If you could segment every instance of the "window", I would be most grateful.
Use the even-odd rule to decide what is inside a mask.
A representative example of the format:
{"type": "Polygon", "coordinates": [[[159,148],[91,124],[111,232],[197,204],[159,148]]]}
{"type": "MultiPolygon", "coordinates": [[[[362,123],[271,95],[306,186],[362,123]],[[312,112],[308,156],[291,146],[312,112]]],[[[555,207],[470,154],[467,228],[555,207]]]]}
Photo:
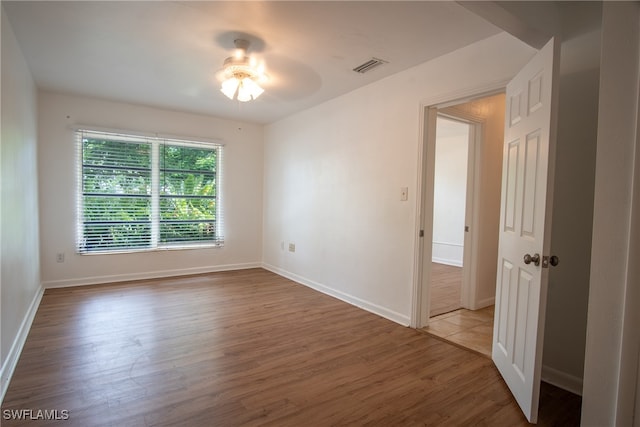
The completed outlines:
{"type": "Polygon", "coordinates": [[[220,184],[222,156],[222,146],[218,144],[84,130],[77,130],[79,158],[78,225],[78,253],[112,252],[223,245],[220,184]]]}

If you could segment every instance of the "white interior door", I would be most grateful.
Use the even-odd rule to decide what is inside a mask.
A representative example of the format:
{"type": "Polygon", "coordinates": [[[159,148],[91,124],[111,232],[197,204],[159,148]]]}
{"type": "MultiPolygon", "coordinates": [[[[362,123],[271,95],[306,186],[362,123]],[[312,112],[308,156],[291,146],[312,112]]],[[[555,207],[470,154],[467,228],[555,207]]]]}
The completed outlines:
{"type": "Polygon", "coordinates": [[[552,38],[507,86],[505,129],[497,283],[492,358],[528,420],[533,423],[537,421],[548,274],[548,259],[550,244],[551,216],[555,143],[555,117],[557,113],[557,97],[554,79],[557,74],[557,46],[552,38]]]}

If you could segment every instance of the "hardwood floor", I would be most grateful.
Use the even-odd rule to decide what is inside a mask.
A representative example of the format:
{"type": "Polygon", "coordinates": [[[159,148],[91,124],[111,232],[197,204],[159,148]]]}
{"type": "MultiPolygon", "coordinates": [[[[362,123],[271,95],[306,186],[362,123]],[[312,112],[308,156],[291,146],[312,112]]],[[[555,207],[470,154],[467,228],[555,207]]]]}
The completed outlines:
{"type": "Polygon", "coordinates": [[[431,285],[430,289],[431,297],[430,317],[432,317],[453,311],[461,308],[462,268],[438,263],[431,263],[432,268],[431,273],[431,285]]]}
{"type": "MultiPolygon", "coordinates": [[[[28,422],[6,419],[7,410],[50,410],[68,411],[68,419],[50,425],[76,426],[290,426],[379,425],[383,426],[460,425],[508,426],[528,425],[490,360],[419,332],[394,323],[266,271],[255,269],[187,277],[46,291],[2,406],[4,427],[18,425],[49,425],[44,420],[28,422]]],[[[540,425],[579,425],[579,406],[564,391],[542,389],[540,425]]]]}

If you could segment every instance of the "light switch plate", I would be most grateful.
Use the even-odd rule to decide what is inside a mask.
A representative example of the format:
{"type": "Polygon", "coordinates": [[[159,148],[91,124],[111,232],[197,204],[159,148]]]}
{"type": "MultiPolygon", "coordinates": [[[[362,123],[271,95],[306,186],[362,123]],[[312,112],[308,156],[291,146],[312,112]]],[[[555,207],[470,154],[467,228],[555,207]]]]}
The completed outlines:
{"type": "Polygon", "coordinates": [[[401,191],[400,200],[403,201],[407,201],[408,199],[408,187],[401,187],[401,191]]]}

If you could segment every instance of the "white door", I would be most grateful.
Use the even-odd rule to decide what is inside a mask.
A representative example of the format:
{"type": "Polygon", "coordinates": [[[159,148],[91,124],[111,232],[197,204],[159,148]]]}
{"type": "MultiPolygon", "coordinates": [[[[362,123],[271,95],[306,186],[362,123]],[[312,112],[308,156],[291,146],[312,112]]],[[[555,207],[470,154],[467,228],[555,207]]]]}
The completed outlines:
{"type": "Polygon", "coordinates": [[[507,86],[505,129],[497,283],[492,358],[528,420],[533,424],[537,421],[548,274],[548,262],[545,256],[549,256],[555,143],[555,126],[557,111],[557,46],[552,38],[507,86]]]}

